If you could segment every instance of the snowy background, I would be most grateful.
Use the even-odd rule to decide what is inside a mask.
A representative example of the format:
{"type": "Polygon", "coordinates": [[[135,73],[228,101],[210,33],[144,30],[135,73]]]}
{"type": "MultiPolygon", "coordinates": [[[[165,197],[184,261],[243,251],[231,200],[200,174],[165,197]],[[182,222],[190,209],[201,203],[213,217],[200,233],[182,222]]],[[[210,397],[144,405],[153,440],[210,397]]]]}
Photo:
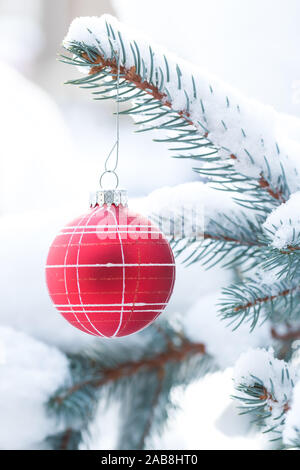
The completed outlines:
{"type": "MultiPolygon", "coordinates": [[[[273,106],[279,111],[295,117],[283,117],[283,121],[294,122],[296,129],[300,115],[299,0],[229,0],[187,0],[184,5],[177,0],[153,0],[145,13],[145,6],[141,0],[88,1],[84,0],[8,0],[0,0],[0,97],[1,101],[0,214],[1,237],[0,256],[1,265],[0,360],[0,448],[30,448],[47,435],[54,425],[43,412],[43,404],[49,394],[59,386],[67,374],[65,359],[59,350],[75,351],[90,342],[91,338],[70,327],[56,313],[48,297],[44,281],[43,265],[49,244],[62,225],[86,209],[89,192],[97,187],[104,160],[114,140],[113,104],[92,102],[88,92],[62,85],[64,81],[75,76],[77,71],[56,61],[56,55],[73,17],[111,13],[177,54],[205,68],[249,96],[273,106]]],[[[261,448],[260,437],[245,435],[249,424],[237,415],[229,398],[232,391],[232,366],[244,346],[240,336],[234,343],[231,333],[220,355],[225,372],[213,374],[177,394],[182,409],[170,422],[168,429],[156,444],[156,448],[215,449],[261,448]]],[[[121,117],[121,151],[119,173],[122,186],[127,187],[132,198],[142,198],[160,187],[195,181],[191,163],[171,159],[166,148],[152,142],[150,133],[134,135],[134,126],[129,118],[121,117]]],[[[192,331],[210,330],[217,336],[221,327],[215,317],[215,305],[219,289],[231,280],[231,274],[217,269],[207,272],[198,265],[188,269],[179,266],[176,289],[167,314],[183,313],[187,318],[192,331]]],[[[103,420],[103,409],[99,411],[90,448],[113,448],[117,423],[116,410],[111,409],[104,415],[107,422],[105,437],[97,429],[97,420],[103,420]]],[[[253,346],[261,345],[263,338],[253,338],[253,346]]]]}

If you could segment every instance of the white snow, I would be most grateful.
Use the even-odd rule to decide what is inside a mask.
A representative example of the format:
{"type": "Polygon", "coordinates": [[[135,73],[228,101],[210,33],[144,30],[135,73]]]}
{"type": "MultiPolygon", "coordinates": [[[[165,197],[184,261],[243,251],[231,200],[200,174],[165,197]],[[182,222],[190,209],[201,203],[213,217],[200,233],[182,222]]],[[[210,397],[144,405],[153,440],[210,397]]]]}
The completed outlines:
{"type": "Polygon", "coordinates": [[[218,450],[252,450],[261,448],[261,444],[257,435],[245,432],[250,429],[247,418],[238,416],[238,410],[232,406],[231,396],[234,392],[232,380],[232,369],[230,368],[225,371],[206,376],[201,380],[191,385],[184,390],[178,389],[174,391],[174,399],[179,405],[179,409],[169,423],[161,436],[157,436],[153,439],[151,448],[155,449],[218,450]],[[229,420],[226,424],[227,429],[221,429],[220,420],[224,412],[230,406],[229,420]],[[236,434],[232,435],[235,430],[236,434]]]}
{"type": "Polygon", "coordinates": [[[300,382],[298,382],[294,388],[292,400],[291,407],[287,414],[284,428],[283,433],[283,440],[286,445],[293,445],[293,441],[299,440],[300,436],[300,382]]]}
{"type": "Polygon", "coordinates": [[[186,183],[171,187],[165,186],[152,192],[148,197],[140,201],[135,201],[135,207],[143,212],[156,217],[161,216],[163,222],[162,227],[163,231],[168,235],[171,227],[169,221],[174,220],[180,230],[179,235],[182,235],[182,222],[184,222],[184,235],[187,237],[197,234],[197,240],[201,239],[204,232],[215,234],[220,232],[220,236],[225,234],[223,228],[236,231],[238,229],[229,221],[235,218],[245,218],[255,221],[255,211],[242,209],[234,201],[230,194],[225,192],[219,191],[199,181],[198,182],[186,183]],[[215,221],[218,223],[220,228],[213,223],[215,221]]]}
{"type": "Polygon", "coordinates": [[[207,219],[211,218],[215,215],[225,213],[231,213],[234,209],[238,209],[229,193],[223,193],[212,188],[207,184],[197,181],[198,182],[186,183],[171,187],[165,186],[154,191],[147,197],[143,205],[148,214],[154,213],[164,215],[180,214],[182,208],[202,210],[207,219]]]}
{"type": "MultiPolygon", "coordinates": [[[[170,80],[162,85],[161,91],[170,97],[173,109],[179,111],[189,109],[191,119],[203,136],[203,126],[208,132],[208,138],[221,149],[221,153],[225,158],[233,154],[237,157],[236,163],[238,171],[249,176],[259,178],[261,172],[268,175],[268,167],[272,170],[271,179],[275,187],[282,172],[280,162],[283,166],[292,191],[296,191],[299,187],[299,182],[295,170],[295,164],[300,170],[300,164],[290,147],[291,159],[288,158],[284,140],[279,140],[280,135],[276,134],[277,122],[277,114],[273,108],[245,98],[239,93],[216,78],[171,54],[164,51],[161,47],[151,44],[154,54],[153,62],[154,66],[154,73],[160,74],[160,69],[166,72],[164,54],[168,58],[170,74],[170,80]],[[181,87],[178,82],[177,65],[181,71],[181,87]],[[196,84],[196,99],[194,95],[192,75],[196,84]],[[200,98],[204,106],[204,113],[200,104],[200,98]],[[188,106],[185,91],[190,99],[188,106]]],[[[114,48],[120,53],[121,61],[128,69],[134,65],[134,59],[130,47],[130,42],[136,40],[147,69],[145,80],[150,80],[150,75],[151,66],[149,48],[150,42],[139,34],[127,28],[108,14],[101,17],[89,17],[75,18],[63,43],[67,48],[72,41],[83,42],[100,50],[99,43],[107,56],[111,56],[111,47],[107,36],[106,23],[111,24],[116,32],[121,31],[126,57],[124,58],[118,39],[114,40],[114,48]]]]}
{"type": "Polygon", "coordinates": [[[249,326],[246,324],[241,325],[236,331],[232,331],[231,327],[218,316],[218,304],[221,296],[221,292],[217,291],[199,297],[198,301],[182,316],[184,323],[185,332],[192,341],[204,343],[207,353],[213,356],[218,366],[222,369],[233,366],[241,354],[252,348],[261,347],[265,347],[271,344],[270,324],[266,321],[260,328],[256,328],[253,332],[249,333],[249,326]]]}
{"type": "Polygon", "coordinates": [[[21,332],[10,328],[0,327],[0,342],[1,350],[0,373],[0,414],[1,418],[0,435],[0,446],[1,450],[14,449],[24,449],[29,448],[35,443],[39,443],[47,436],[60,430],[56,419],[48,414],[45,406],[49,398],[69,377],[68,362],[65,356],[54,347],[50,347],[36,340],[21,332]]]}
{"type": "Polygon", "coordinates": [[[285,248],[289,245],[295,244],[300,235],[300,193],[299,191],[291,195],[290,199],[286,203],[282,204],[271,213],[264,224],[264,228],[267,234],[271,239],[271,244],[274,248],[281,249],[285,248]]]}

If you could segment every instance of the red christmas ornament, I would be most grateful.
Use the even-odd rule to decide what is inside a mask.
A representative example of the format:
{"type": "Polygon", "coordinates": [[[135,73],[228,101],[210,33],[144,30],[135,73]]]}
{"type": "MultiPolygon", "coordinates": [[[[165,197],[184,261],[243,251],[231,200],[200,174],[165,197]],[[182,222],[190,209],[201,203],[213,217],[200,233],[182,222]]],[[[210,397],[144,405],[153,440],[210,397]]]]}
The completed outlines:
{"type": "Polygon", "coordinates": [[[158,317],[166,306],[172,293],[175,277],[175,264],[173,254],[168,242],[162,233],[147,219],[129,211],[126,206],[124,191],[106,191],[97,192],[91,211],[76,219],[64,227],[55,239],[49,250],[46,268],[46,276],[49,293],[55,306],[68,322],[79,329],[92,335],[106,337],[126,336],[143,329],[158,317]]]}

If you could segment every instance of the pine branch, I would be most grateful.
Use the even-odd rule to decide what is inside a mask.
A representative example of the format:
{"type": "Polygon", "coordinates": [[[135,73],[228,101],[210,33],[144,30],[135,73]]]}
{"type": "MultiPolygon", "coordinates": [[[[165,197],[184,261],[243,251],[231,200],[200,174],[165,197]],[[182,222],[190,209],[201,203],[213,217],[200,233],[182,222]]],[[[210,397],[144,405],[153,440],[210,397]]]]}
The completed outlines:
{"type": "Polygon", "coordinates": [[[233,240],[223,239],[222,237],[208,236],[204,235],[204,240],[200,241],[196,238],[185,238],[181,240],[175,239],[171,239],[170,242],[175,255],[175,257],[181,257],[181,262],[189,266],[197,262],[201,262],[202,266],[207,268],[211,268],[221,262],[223,268],[230,268],[243,265],[243,271],[250,269],[257,264],[257,258],[261,252],[261,247],[239,240],[233,240]]]}
{"type": "Polygon", "coordinates": [[[265,234],[265,238],[270,248],[266,259],[263,265],[265,270],[274,270],[277,274],[278,278],[284,277],[288,279],[292,280],[298,275],[300,267],[300,224],[299,211],[300,193],[297,192],[284,204],[280,206],[269,215],[263,226],[265,234]]]}
{"type": "Polygon", "coordinates": [[[52,438],[52,444],[60,448],[64,446],[69,436],[71,440],[70,447],[78,435],[76,430],[80,429],[81,434],[86,431],[95,413],[95,409],[100,400],[113,399],[122,402],[121,411],[120,448],[139,448],[144,447],[155,430],[161,430],[167,420],[169,411],[174,407],[171,398],[171,391],[174,386],[187,384],[215,368],[212,359],[206,354],[205,347],[202,343],[191,343],[182,334],[163,321],[158,330],[156,325],[151,326],[141,334],[144,339],[140,343],[130,342],[114,344],[111,348],[109,343],[102,343],[102,347],[90,353],[70,356],[70,368],[72,375],[71,382],[56,392],[49,401],[48,406],[49,412],[54,414],[66,424],[66,432],[52,438]]]}
{"type": "MultiPolygon", "coordinates": [[[[244,272],[258,265],[265,271],[275,271],[277,279],[294,280],[300,268],[300,235],[293,229],[293,238],[288,245],[280,249],[272,247],[272,239],[270,230],[266,231],[264,226],[265,218],[261,213],[253,217],[253,212],[237,210],[239,206],[228,207],[224,206],[222,214],[215,211],[203,211],[203,215],[200,219],[200,226],[197,219],[197,210],[184,211],[184,207],[176,209],[175,216],[172,211],[165,216],[163,210],[159,216],[155,215],[152,218],[169,238],[176,256],[180,256],[187,253],[186,258],[182,260],[189,265],[200,261],[209,268],[220,262],[224,262],[223,267],[229,267],[244,266],[244,272]]],[[[205,208],[207,203],[205,197],[211,197],[215,195],[209,191],[203,198],[198,197],[198,205],[205,208]]],[[[175,188],[171,192],[172,197],[175,188]]],[[[275,229],[272,233],[274,237],[275,229]]]]}
{"type": "Polygon", "coordinates": [[[290,408],[289,402],[285,401],[279,404],[273,393],[272,393],[264,386],[262,381],[258,378],[255,378],[256,382],[252,385],[241,384],[236,387],[237,391],[243,393],[241,395],[231,397],[241,403],[239,407],[241,415],[250,413],[253,416],[252,423],[264,429],[263,434],[272,433],[272,441],[281,440],[282,428],[285,421],[285,416],[290,408]],[[273,416],[274,409],[276,409],[275,416],[273,416]]]}
{"type": "Polygon", "coordinates": [[[171,389],[174,387],[173,380],[167,380],[167,370],[163,368],[149,374],[143,374],[142,379],[135,383],[137,392],[133,401],[129,390],[123,398],[121,407],[123,411],[121,422],[119,439],[117,448],[121,450],[149,448],[151,436],[155,433],[161,433],[168,419],[170,412],[175,408],[171,396],[171,389]]]}
{"type": "Polygon", "coordinates": [[[299,307],[300,293],[299,285],[292,286],[284,281],[279,281],[273,284],[266,284],[263,280],[257,279],[255,280],[249,279],[242,283],[235,284],[223,290],[224,298],[220,305],[221,305],[220,313],[223,319],[229,320],[236,325],[235,328],[245,321],[250,323],[251,330],[254,329],[262,313],[264,314],[264,319],[271,318],[278,321],[278,319],[285,321],[299,317],[300,313],[299,307]]]}
{"type": "MultiPolygon", "coordinates": [[[[146,80],[143,81],[141,76],[135,72],[137,67],[133,66],[129,69],[120,65],[120,76],[127,82],[132,84],[137,88],[149,95],[156,100],[161,102],[163,106],[169,108],[188,124],[194,125],[193,121],[190,118],[190,113],[186,110],[175,111],[172,107],[172,103],[168,99],[167,94],[161,92],[157,86],[146,80]]],[[[100,73],[100,72],[109,70],[110,73],[115,81],[118,74],[118,63],[116,58],[106,59],[102,54],[97,54],[96,59],[89,58],[88,53],[84,53],[79,57],[81,57],[92,65],[89,71],[89,75],[95,75],[100,73]]],[[[204,137],[207,137],[208,133],[204,133],[204,137]]],[[[197,143],[197,138],[193,140],[197,143]]]]}
{"type": "Polygon", "coordinates": [[[101,369],[95,373],[95,377],[91,377],[90,379],[75,384],[53,398],[53,402],[60,406],[72,395],[88,386],[92,386],[96,388],[100,388],[105,385],[119,380],[125,378],[127,379],[136,374],[142,371],[159,371],[163,368],[170,362],[178,363],[187,359],[189,355],[199,354],[204,355],[205,353],[205,346],[200,343],[191,343],[187,342],[179,348],[174,347],[167,351],[150,358],[144,358],[139,361],[133,361],[122,363],[116,368],[101,369]],[[99,380],[98,375],[102,375],[99,380]]]}
{"type": "Polygon", "coordinates": [[[290,194],[291,190],[295,190],[295,170],[274,137],[274,141],[261,139],[264,132],[268,135],[271,131],[268,127],[275,118],[268,108],[257,105],[257,116],[264,112],[266,119],[259,122],[264,129],[252,125],[258,120],[251,113],[252,105],[245,100],[239,104],[240,96],[186,63],[182,64],[148,44],[143,38],[134,38],[113,18],[105,16],[98,19],[78,19],[71,25],[69,33],[64,42],[65,48],[73,54],[73,58],[64,56],[62,61],[88,69],[88,75],[80,79],[68,82],[91,89],[98,99],[116,99],[116,77],[119,64],[121,74],[120,93],[121,101],[134,101],[134,107],[123,113],[144,116],[143,120],[136,124],[144,126],[141,130],[160,129],[173,132],[173,136],[159,141],[176,142],[179,146],[170,150],[181,151],[178,158],[191,158],[207,164],[195,170],[204,175],[209,176],[226,190],[237,191],[242,194],[247,192],[249,201],[240,202],[247,206],[266,211],[279,203],[286,201],[290,194]],[[230,127],[225,123],[229,116],[232,123],[230,127]],[[251,128],[248,134],[247,128],[248,124],[251,128]],[[253,144],[256,150],[252,152],[253,144]]]}
{"type": "Polygon", "coordinates": [[[47,447],[49,446],[51,449],[58,450],[78,450],[80,444],[82,440],[82,435],[81,431],[70,428],[67,428],[66,430],[57,434],[48,437],[45,442],[47,447]]]}
{"type": "MultiPolygon", "coordinates": [[[[259,215],[249,217],[249,213],[237,211],[237,207],[234,203],[232,207],[223,207],[224,214],[212,210],[204,211],[203,216],[197,217],[197,211],[180,209],[171,212],[162,210],[159,216],[155,215],[153,219],[169,239],[176,257],[181,257],[181,261],[188,265],[201,261],[202,265],[210,268],[219,263],[223,263],[223,267],[229,268],[242,265],[245,271],[261,263],[268,248],[262,228],[263,218],[259,215]]],[[[206,206],[205,198],[198,200],[199,206],[206,206]]],[[[214,196],[209,191],[206,197],[214,196]]]]}
{"type": "Polygon", "coordinates": [[[158,405],[161,393],[162,393],[163,385],[163,381],[165,373],[163,368],[162,368],[157,371],[157,384],[156,388],[154,392],[153,398],[151,402],[151,411],[146,421],[143,433],[142,434],[138,448],[143,449],[145,445],[146,440],[148,436],[151,432],[151,427],[152,429],[154,419],[155,411],[158,405]]]}
{"type": "MultiPolygon", "coordinates": [[[[141,108],[144,103],[135,106],[134,110],[139,109],[140,113],[150,117],[150,119],[135,122],[137,125],[144,126],[141,131],[150,130],[166,130],[184,133],[178,136],[165,139],[153,139],[157,142],[176,142],[180,144],[180,148],[172,148],[168,150],[185,152],[189,150],[209,148],[209,153],[175,155],[176,158],[190,158],[202,162],[217,163],[211,167],[195,168],[193,169],[203,176],[210,177],[213,182],[219,181],[222,185],[242,183],[244,187],[232,186],[231,189],[247,193],[253,197],[254,201],[250,200],[250,205],[244,206],[248,208],[254,206],[256,198],[256,209],[261,209],[262,203],[268,203],[272,207],[275,202],[285,202],[286,200],[283,194],[284,188],[272,187],[262,173],[257,183],[253,185],[253,179],[235,171],[230,161],[238,160],[236,156],[231,153],[229,161],[225,166],[217,155],[219,149],[209,138],[209,133],[201,123],[200,128],[201,134],[199,138],[199,123],[195,124],[191,119],[191,114],[185,109],[177,111],[168,99],[168,95],[161,92],[158,87],[147,81],[142,81],[142,77],[136,73],[135,65],[128,69],[120,65],[120,75],[124,80],[123,85],[132,84],[144,93],[152,97],[151,101],[146,101],[148,109],[141,108]],[[159,120],[166,115],[170,115],[171,121],[157,123],[147,128],[146,124],[159,120]],[[264,189],[270,198],[261,199],[259,188],[264,189]],[[148,113],[158,106],[158,113],[148,113]],[[191,126],[190,130],[186,127],[186,123],[191,126]]],[[[98,54],[94,60],[87,53],[83,53],[78,56],[84,59],[91,67],[88,74],[92,76],[108,71],[115,82],[118,71],[117,58],[107,59],[98,54]]],[[[143,95],[131,95],[132,88],[129,88],[128,98],[119,101],[128,101],[138,97],[142,101],[143,95]]],[[[77,85],[83,82],[73,80],[66,83],[77,85]]],[[[116,98],[108,95],[100,99],[116,98]]],[[[122,114],[133,114],[129,109],[122,114]]],[[[111,90],[106,88],[107,93],[111,90]]],[[[74,54],[74,49],[74,45],[72,50],[74,54]]]]}
{"type": "Polygon", "coordinates": [[[266,271],[274,271],[278,279],[282,278],[293,281],[297,276],[300,271],[300,246],[288,246],[284,249],[278,249],[270,247],[266,252],[265,260],[262,264],[262,268],[266,271]]]}
{"type": "Polygon", "coordinates": [[[266,190],[269,195],[274,199],[280,202],[280,203],[284,203],[288,200],[284,197],[282,190],[275,189],[271,187],[270,183],[267,181],[263,175],[260,176],[259,183],[260,187],[266,190]]]}
{"type": "Polygon", "coordinates": [[[289,330],[287,333],[283,334],[278,333],[275,328],[272,328],[271,333],[273,338],[280,341],[287,342],[285,341],[290,342],[300,339],[300,329],[294,330],[293,329],[289,329],[289,330]]]}

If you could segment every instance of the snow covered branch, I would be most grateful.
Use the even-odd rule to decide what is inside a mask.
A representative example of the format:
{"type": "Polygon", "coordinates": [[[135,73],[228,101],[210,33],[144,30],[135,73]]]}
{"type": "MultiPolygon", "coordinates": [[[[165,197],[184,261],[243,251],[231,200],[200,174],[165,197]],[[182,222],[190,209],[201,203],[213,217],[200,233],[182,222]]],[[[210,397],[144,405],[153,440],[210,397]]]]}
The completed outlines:
{"type": "Polygon", "coordinates": [[[283,276],[292,279],[299,273],[300,265],[300,217],[299,213],[300,201],[300,192],[295,192],[286,203],[281,205],[272,212],[267,218],[263,226],[268,245],[270,246],[270,252],[268,258],[264,264],[265,270],[277,270],[278,278],[283,276]]]}
{"type": "Polygon", "coordinates": [[[286,201],[290,194],[299,188],[299,183],[295,151],[277,134],[277,114],[270,108],[244,98],[237,92],[214,77],[166,52],[159,47],[149,44],[145,38],[128,30],[113,17],[105,15],[99,18],[94,17],[78,18],[74,20],[64,41],[64,47],[73,54],[73,58],[63,57],[64,61],[87,70],[88,76],[69,82],[91,89],[98,99],[116,98],[116,82],[118,66],[120,70],[120,99],[134,101],[134,107],[125,112],[135,116],[142,115],[143,119],[137,123],[142,126],[142,131],[152,129],[162,129],[168,132],[173,131],[176,135],[163,140],[180,144],[173,150],[181,152],[180,157],[194,158],[204,164],[198,171],[226,185],[231,183],[231,189],[246,190],[257,198],[262,192],[268,201],[276,204],[286,201]]]}
{"type": "Polygon", "coordinates": [[[242,264],[250,259],[253,265],[261,259],[263,250],[268,246],[263,239],[262,224],[264,220],[260,214],[248,209],[243,210],[235,202],[229,193],[224,193],[212,188],[208,185],[200,182],[180,184],[175,187],[166,187],[156,190],[148,196],[142,208],[150,215],[169,239],[176,255],[181,257],[181,261],[189,264],[200,261],[209,268],[221,261],[227,267],[242,264]]]}
{"type": "Polygon", "coordinates": [[[241,356],[236,365],[234,379],[236,389],[240,394],[234,397],[240,404],[239,408],[242,414],[251,413],[253,420],[258,426],[262,428],[264,433],[269,433],[271,441],[281,441],[287,412],[290,410],[293,390],[298,377],[296,369],[291,365],[279,360],[275,358],[272,350],[267,351],[260,349],[255,350],[251,350],[241,356]]]}

